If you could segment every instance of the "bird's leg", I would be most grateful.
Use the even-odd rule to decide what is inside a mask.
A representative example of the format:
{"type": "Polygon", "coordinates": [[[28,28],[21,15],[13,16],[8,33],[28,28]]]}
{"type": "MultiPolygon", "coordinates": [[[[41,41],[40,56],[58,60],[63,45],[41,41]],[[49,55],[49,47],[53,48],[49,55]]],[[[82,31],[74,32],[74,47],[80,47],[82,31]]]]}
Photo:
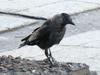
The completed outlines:
{"type": "Polygon", "coordinates": [[[51,51],[49,47],[49,56],[52,57],[51,51]]]}
{"type": "Polygon", "coordinates": [[[48,53],[48,49],[45,49],[45,54],[51,65],[52,67],[53,64],[50,58],[50,55],[48,53]]]}
{"type": "Polygon", "coordinates": [[[52,56],[52,54],[50,48],[49,49],[49,55],[52,60],[52,62],[55,62],[55,60],[52,56]]]}

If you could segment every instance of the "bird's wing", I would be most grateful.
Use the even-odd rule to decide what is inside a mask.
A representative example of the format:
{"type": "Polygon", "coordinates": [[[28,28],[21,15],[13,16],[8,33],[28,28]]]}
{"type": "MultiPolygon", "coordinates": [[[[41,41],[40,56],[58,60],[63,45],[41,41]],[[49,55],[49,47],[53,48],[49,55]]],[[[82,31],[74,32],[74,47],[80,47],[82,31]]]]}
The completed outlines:
{"type": "Polygon", "coordinates": [[[29,42],[39,39],[41,39],[46,36],[50,34],[49,33],[48,26],[42,26],[38,28],[29,36],[28,40],[29,42]]]}
{"type": "Polygon", "coordinates": [[[26,41],[31,42],[35,40],[44,38],[46,38],[44,37],[49,35],[51,30],[50,31],[48,24],[49,26],[50,22],[48,19],[42,26],[35,29],[32,33],[33,34],[31,34],[23,39],[22,40],[22,41],[26,41]]]}
{"type": "Polygon", "coordinates": [[[28,39],[31,35],[31,34],[21,40],[22,41],[24,41],[28,39]]]}
{"type": "MultiPolygon", "coordinates": [[[[21,40],[22,41],[24,41],[28,39],[32,34],[29,35],[21,40]]],[[[35,29],[32,33],[33,33],[41,27],[39,27],[35,29]]]]}
{"type": "Polygon", "coordinates": [[[33,33],[41,27],[39,27],[35,29],[32,33],[33,33]]]}

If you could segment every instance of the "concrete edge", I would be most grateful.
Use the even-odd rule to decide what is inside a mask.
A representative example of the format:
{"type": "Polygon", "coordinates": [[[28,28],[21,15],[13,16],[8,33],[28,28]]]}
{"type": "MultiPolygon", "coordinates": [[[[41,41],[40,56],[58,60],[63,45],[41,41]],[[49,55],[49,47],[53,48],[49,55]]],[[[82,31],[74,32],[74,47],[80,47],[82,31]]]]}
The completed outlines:
{"type": "Polygon", "coordinates": [[[96,8],[89,9],[78,12],[72,13],[71,16],[77,15],[81,13],[91,12],[92,11],[100,9],[100,7],[96,7],[96,8]]]}
{"type": "MultiPolygon", "coordinates": [[[[37,21],[33,22],[32,22],[28,24],[22,24],[22,25],[11,28],[9,28],[6,30],[2,30],[1,29],[0,34],[7,32],[14,31],[21,28],[33,25],[33,24],[37,24],[39,22],[37,21]]],[[[93,8],[85,10],[78,12],[77,12],[70,14],[72,16],[77,15],[81,13],[84,13],[96,10],[100,9],[100,7],[95,7],[97,8],[93,8]]]]}
{"type": "Polygon", "coordinates": [[[22,24],[22,25],[11,28],[10,28],[3,30],[0,31],[0,34],[7,32],[14,31],[21,28],[33,25],[38,23],[40,22],[37,21],[29,23],[25,24],[22,24]]]}

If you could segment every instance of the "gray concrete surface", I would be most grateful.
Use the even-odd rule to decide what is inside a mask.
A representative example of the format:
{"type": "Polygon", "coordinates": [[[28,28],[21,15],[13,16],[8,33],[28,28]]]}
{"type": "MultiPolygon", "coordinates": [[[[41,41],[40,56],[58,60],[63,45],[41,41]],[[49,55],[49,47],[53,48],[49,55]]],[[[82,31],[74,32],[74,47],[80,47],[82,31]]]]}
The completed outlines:
{"type": "MultiPolygon", "coordinates": [[[[85,32],[95,30],[99,30],[100,28],[100,24],[99,26],[100,22],[99,19],[100,21],[100,9],[96,10],[83,13],[78,14],[74,16],[72,16],[73,19],[76,25],[77,26],[69,26],[71,25],[66,26],[67,28],[66,34],[65,37],[69,37],[69,36],[85,32]]],[[[30,25],[32,26],[23,27],[14,31],[4,33],[0,34],[0,37],[4,37],[8,39],[6,40],[0,40],[0,51],[3,51],[10,50],[18,48],[19,43],[20,45],[20,40],[25,36],[32,32],[36,27],[40,26],[43,22],[44,21],[40,21],[38,24],[30,25]]]]}
{"type": "MultiPolygon", "coordinates": [[[[100,8],[100,0],[95,1],[93,0],[42,0],[44,1],[40,0],[28,0],[30,1],[24,0],[3,0],[3,1],[1,0],[0,3],[0,11],[11,12],[24,14],[29,15],[39,16],[50,17],[53,15],[57,14],[58,13],[67,12],[69,14],[73,14],[82,12],[88,10],[97,9],[95,8],[100,8]],[[52,10],[53,9],[55,10],[52,10]],[[50,12],[47,12],[48,11],[50,12]]],[[[31,20],[24,19],[18,18],[13,17],[4,15],[2,15],[4,16],[0,15],[0,31],[7,30],[9,27],[10,29],[21,26],[24,23],[31,22],[31,20]]]]}

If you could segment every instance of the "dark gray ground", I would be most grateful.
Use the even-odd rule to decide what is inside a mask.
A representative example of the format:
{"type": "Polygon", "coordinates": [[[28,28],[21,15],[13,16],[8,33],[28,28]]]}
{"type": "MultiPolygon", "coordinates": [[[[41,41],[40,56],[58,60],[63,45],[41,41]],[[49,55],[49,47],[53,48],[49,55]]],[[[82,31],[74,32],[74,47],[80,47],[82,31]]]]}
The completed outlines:
{"type": "Polygon", "coordinates": [[[66,63],[62,62],[64,63],[59,62],[55,62],[55,63],[54,65],[50,67],[50,64],[47,59],[45,60],[39,61],[31,60],[33,61],[26,59],[22,59],[21,57],[17,57],[15,58],[11,56],[4,56],[0,57],[0,75],[93,75],[97,75],[95,71],[94,73],[96,74],[91,73],[93,74],[91,74],[89,70],[89,66],[85,65],[87,64],[77,63],[66,63]]]}
{"type": "MultiPolygon", "coordinates": [[[[69,37],[69,36],[77,34],[88,31],[99,30],[100,28],[100,9],[92,11],[90,11],[85,13],[81,13],[77,15],[73,16],[72,16],[74,21],[76,25],[77,26],[71,26],[69,25],[65,27],[67,27],[67,31],[66,32],[65,37],[69,37]]],[[[40,23],[32,25],[33,26],[29,26],[18,29],[14,31],[4,33],[0,34],[0,38],[2,35],[2,37],[6,37],[10,40],[0,40],[0,51],[2,51],[16,49],[20,43],[20,40],[25,36],[32,32],[36,27],[40,26],[43,22],[41,21],[40,23]]]]}

